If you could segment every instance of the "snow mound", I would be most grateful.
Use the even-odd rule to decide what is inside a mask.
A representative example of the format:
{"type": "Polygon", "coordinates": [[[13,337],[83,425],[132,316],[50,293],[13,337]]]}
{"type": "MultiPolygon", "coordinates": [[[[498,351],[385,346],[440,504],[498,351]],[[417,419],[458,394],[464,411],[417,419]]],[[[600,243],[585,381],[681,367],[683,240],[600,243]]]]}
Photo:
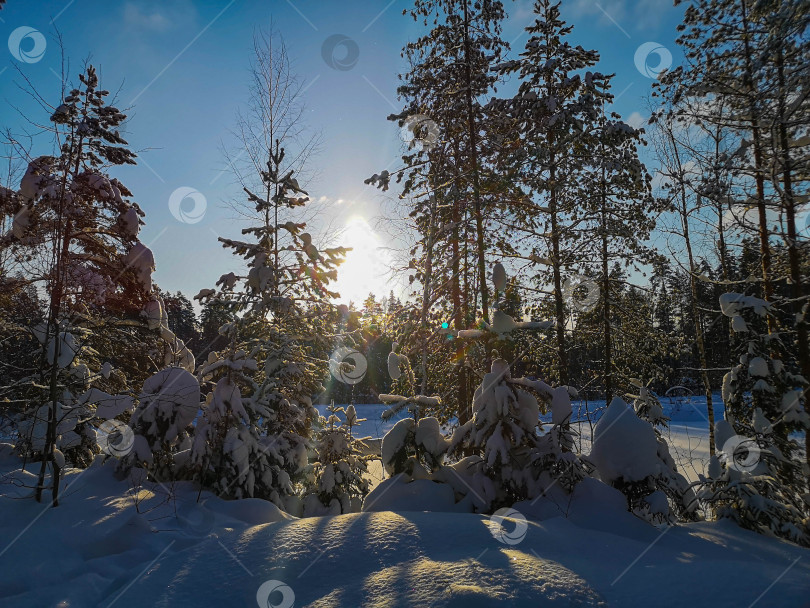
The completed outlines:
{"type": "Polygon", "coordinates": [[[590,458],[596,466],[602,480],[607,484],[622,478],[626,482],[639,481],[658,472],[658,447],[655,433],[651,425],[637,416],[622,399],[616,397],[611,402],[605,414],[601,417],[594,430],[594,440],[590,458]]]}
{"type": "Polygon", "coordinates": [[[208,501],[206,505],[210,511],[252,526],[294,519],[292,516],[282,511],[274,504],[265,500],[254,498],[248,498],[240,500],[224,501],[208,501]]]}
{"type": "MultiPolygon", "coordinates": [[[[0,605],[21,608],[56,606],[83,608],[256,606],[257,592],[271,580],[290,589],[297,606],[475,608],[541,606],[608,606],[620,608],[651,605],[662,608],[763,605],[772,608],[791,608],[806,603],[810,570],[810,550],[741,529],[730,522],[705,522],[655,529],[622,510],[622,494],[594,480],[583,480],[570,497],[552,496],[557,502],[516,503],[515,507],[527,520],[520,536],[505,543],[491,534],[490,517],[468,513],[374,512],[302,519],[290,518],[260,499],[226,502],[204,491],[200,497],[193,483],[181,482],[169,487],[140,478],[116,480],[114,461],[99,456],[87,470],[67,469],[59,508],[30,499],[36,467],[23,472],[10,444],[0,444],[0,474],[7,482],[0,494],[0,537],[4,539],[0,572],[0,605]]],[[[278,605],[278,596],[262,605],[278,605]]]]}
{"type": "Polygon", "coordinates": [[[426,479],[419,479],[412,481],[408,481],[408,475],[400,474],[382,482],[367,495],[363,505],[363,511],[369,512],[392,511],[400,512],[419,511],[453,512],[461,510],[456,503],[452,487],[443,483],[439,483],[426,479]]]}
{"type": "MultiPolygon", "coordinates": [[[[222,541],[247,570],[230,567],[228,556],[213,538],[189,551],[166,556],[129,589],[116,604],[117,608],[152,606],[256,606],[258,588],[266,581],[275,581],[290,588],[296,606],[384,606],[392,608],[418,606],[480,608],[498,606],[596,607],[609,605],[585,580],[561,563],[538,556],[521,546],[511,547],[498,543],[491,534],[485,517],[468,514],[435,514],[409,513],[406,517],[388,511],[296,520],[264,527],[222,541]]],[[[537,524],[530,523],[529,533],[538,531],[537,524]]]]}
{"type": "Polygon", "coordinates": [[[567,494],[563,489],[556,486],[552,488],[543,496],[531,501],[522,501],[514,504],[514,508],[528,518],[538,521],[543,521],[555,518],[562,518],[582,528],[601,531],[608,533],[619,531],[626,536],[641,539],[649,537],[651,530],[650,525],[628,511],[626,497],[620,491],[592,478],[586,478],[577,484],[571,494],[567,494]]]}

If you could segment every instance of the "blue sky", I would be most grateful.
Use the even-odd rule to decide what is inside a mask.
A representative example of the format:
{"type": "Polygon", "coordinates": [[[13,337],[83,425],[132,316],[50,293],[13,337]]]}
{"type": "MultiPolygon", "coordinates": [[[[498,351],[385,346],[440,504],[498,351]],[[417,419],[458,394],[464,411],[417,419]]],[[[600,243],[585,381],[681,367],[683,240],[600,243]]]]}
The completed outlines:
{"type": "MultiPolygon", "coordinates": [[[[18,68],[46,99],[58,104],[61,55],[53,35],[55,27],[61,33],[73,80],[87,57],[100,71],[103,87],[117,92],[119,108],[131,106],[126,136],[141,161],[138,165],[114,170],[148,215],[140,239],[154,250],[157,267],[155,278],[162,287],[193,295],[239,264],[217,244],[216,235],[235,236],[242,226],[224,202],[238,196],[241,191],[226,168],[221,146],[231,144],[236,111],[247,98],[248,71],[254,27],[271,25],[283,35],[297,73],[306,86],[307,124],[322,135],[320,153],[311,160],[317,175],[307,185],[312,198],[322,200],[315,224],[350,225],[349,240],[364,232],[374,238],[359,248],[358,256],[376,257],[378,267],[386,256],[375,256],[375,246],[395,245],[383,230],[377,230],[384,197],[362,181],[371,174],[395,165],[402,148],[398,128],[385,117],[400,107],[396,98],[397,74],[403,70],[400,48],[420,33],[412,19],[402,15],[410,0],[325,1],[299,0],[191,2],[69,0],[27,2],[10,0],[0,14],[0,32],[6,40],[21,26],[33,28],[45,34],[47,45],[41,59],[30,63],[18,61],[9,49],[0,58],[0,88],[4,102],[0,107],[0,127],[19,133],[24,124],[17,109],[43,122],[48,117],[15,85],[24,83],[18,68]],[[206,200],[205,215],[197,223],[181,223],[170,212],[168,202],[172,193],[181,186],[199,191],[206,200]],[[355,41],[360,54],[351,70],[332,69],[321,56],[324,40],[339,33],[355,41]]],[[[636,67],[635,55],[640,46],[653,41],[670,52],[676,65],[682,56],[674,41],[681,13],[669,0],[564,0],[563,18],[574,25],[573,42],[601,52],[600,71],[614,74],[615,107],[631,124],[649,116],[645,99],[654,80],[636,67]]],[[[527,38],[523,28],[532,21],[531,2],[505,0],[508,17],[503,36],[518,54],[527,38]]],[[[359,273],[341,287],[354,298],[383,280],[368,276],[368,284],[354,285],[359,273]]],[[[49,153],[51,143],[46,134],[35,140],[34,154],[49,153]]],[[[32,50],[34,39],[23,40],[23,52],[32,50]]],[[[656,67],[658,55],[652,54],[646,65],[656,67]]],[[[386,295],[390,286],[381,284],[375,291],[386,295]]]]}

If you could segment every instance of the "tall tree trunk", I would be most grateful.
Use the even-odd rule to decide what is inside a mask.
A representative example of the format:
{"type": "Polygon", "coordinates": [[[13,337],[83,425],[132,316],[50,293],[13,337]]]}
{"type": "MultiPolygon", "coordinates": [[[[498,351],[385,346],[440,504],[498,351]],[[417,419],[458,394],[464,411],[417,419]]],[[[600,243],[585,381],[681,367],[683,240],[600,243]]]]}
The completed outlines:
{"type": "MultiPolygon", "coordinates": [[[[808,332],[807,311],[802,304],[805,289],[801,272],[800,253],[797,244],[796,213],[796,204],[793,191],[792,162],[790,157],[789,140],[786,123],[786,85],[784,73],[784,60],[782,48],[777,48],[777,71],[779,83],[779,137],[785,212],[788,236],[787,241],[789,266],[797,333],[797,351],[801,372],[804,378],[810,380],[810,349],[808,332]]],[[[804,390],[804,408],[810,414],[810,385],[805,385],[804,390]]],[[[806,449],[806,462],[810,467],[810,433],[806,433],[805,441],[806,449]]],[[[810,488],[810,478],[807,484],[810,488]]]]}
{"type": "Polygon", "coordinates": [[[52,503],[54,507],[58,505],[58,495],[61,470],[54,458],[54,451],[56,442],[58,392],[58,360],[60,355],[61,345],[59,322],[65,286],[67,262],[71,239],[72,222],[68,218],[65,222],[65,200],[68,180],[73,168],[74,174],[79,172],[83,138],[79,138],[78,143],[68,151],[68,159],[77,149],[76,160],[69,160],[63,167],[57,218],[58,225],[53,257],[52,276],[53,281],[45,337],[44,355],[47,363],[48,340],[53,329],[54,350],[53,359],[50,363],[49,386],[49,399],[50,403],[45,443],[34,499],[41,502],[48,462],[53,463],[52,503]]]}
{"type": "Polygon", "coordinates": [[[477,253],[480,292],[484,319],[489,323],[488,294],[488,288],[486,278],[485,242],[484,236],[483,214],[480,191],[477,124],[474,113],[472,87],[472,52],[469,33],[470,24],[468,6],[468,0],[463,0],[463,7],[464,49],[466,85],[467,124],[470,143],[470,157],[473,180],[473,194],[476,229],[477,253]]]}
{"type": "MultiPolygon", "coordinates": [[[[709,432],[709,445],[710,455],[714,456],[716,447],[715,443],[715,420],[711,385],[708,373],[708,363],[705,346],[703,330],[698,305],[698,295],[696,275],[697,271],[693,254],[689,228],[687,198],[683,177],[679,172],[678,176],[681,199],[681,206],[680,211],[683,234],[687,252],[689,267],[689,274],[691,297],[690,301],[701,368],[701,376],[706,397],[709,432]]],[[[673,152],[676,165],[679,171],[682,166],[677,148],[677,143],[673,134],[669,131],[669,135],[673,148],[673,152]]]]}
{"type": "MultiPolygon", "coordinates": [[[[423,298],[420,322],[421,329],[420,334],[422,338],[421,367],[421,395],[427,395],[427,360],[428,342],[427,337],[428,329],[427,318],[429,301],[431,296],[431,288],[433,265],[433,254],[436,223],[431,221],[428,233],[428,238],[426,256],[424,288],[423,289],[423,298]]],[[[429,192],[429,196],[431,208],[430,217],[435,219],[436,215],[437,202],[435,192],[429,192]]]]}
{"type": "Polygon", "coordinates": [[[72,223],[68,218],[60,235],[60,241],[57,245],[59,251],[56,260],[54,269],[55,279],[51,295],[49,310],[48,331],[46,331],[46,354],[47,352],[47,341],[50,336],[50,328],[53,328],[54,351],[50,369],[49,388],[49,403],[48,422],[45,442],[35,495],[37,502],[41,501],[48,461],[52,463],[53,471],[52,498],[53,506],[58,506],[58,495],[61,470],[54,457],[58,420],[58,407],[59,397],[58,384],[59,360],[61,348],[61,340],[59,324],[59,319],[65,286],[66,268],[70,242],[70,233],[72,229],[72,223]]]}
{"type": "Polygon", "coordinates": [[[559,365],[559,382],[566,385],[569,383],[567,346],[566,342],[565,329],[564,301],[562,291],[560,243],[557,206],[557,193],[554,181],[554,169],[552,160],[550,179],[552,184],[550,192],[549,212],[551,227],[552,253],[552,264],[553,274],[557,345],[559,365]]]}
{"type": "MultiPolygon", "coordinates": [[[[718,197],[712,199],[717,216],[717,227],[718,237],[717,241],[718,257],[720,262],[722,277],[724,281],[729,281],[731,276],[728,259],[728,249],[725,237],[725,232],[724,219],[726,208],[722,198],[718,197]]],[[[722,127],[718,126],[714,137],[715,145],[714,156],[715,178],[715,183],[720,183],[720,178],[719,173],[716,168],[720,165],[720,144],[722,133],[722,127]]],[[[724,354],[729,355],[725,358],[730,360],[731,354],[731,349],[734,339],[734,334],[729,316],[722,315],[722,321],[726,335],[728,335],[728,351],[724,354]]]]}
{"type": "MultiPolygon", "coordinates": [[[[278,212],[279,206],[278,196],[279,192],[279,184],[275,181],[273,206],[274,214],[274,226],[273,230],[274,238],[274,294],[279,297],[280,293],[279,290],[280,284],[279,277],[280,273],[279,256],[279,247],[278,243],[279,237],[278,212]]],[[[279,154],[280,142],[276,139],[276,150],[275,154],[277,158],[279,154]]],[[[270,183],[267,184],[268,202],[270,195],[270,183]]],[[[274,168],[278,174],[281,170],[277,163],[274,168]]],[[[270,138],[272,147],[272,121],[271,124],[270,138]]]]}
{"type": "MultiPolygon", "coordinates": [[[[752,63],[752,51],[750,47],[750,30],[746,4],[746,0],[740,0],[745,54],[745,64],[744,81],[747,86],[749,95],[749,107],[754,156],[755,181],[756,187],[763,289],[763,295],[765,300],[771,301],[773,296],[773,288],[771,276],[771,255],[769,243],[769,233],[767,221],[765,198],[762,137],[761,138],[759,111],[755,98],[757,91],[752,63]]],[[[773,333],[776,329],[773,317],[769,315],[768,320],[769,333],[773,333]]]]}
{"type": "Polygon", "coordinates": [[[686,247],[689,266],[689,277],[691,297],[690,303],[701,369],[701,374],[707,405],[710,456],[715,454],[715,420],[711,384],[708,374],[708,360],[706,352],[703,327],[698,306],[698,292],[696,276],[697,271],[692,248],[689,223],[689,213],[686,190],[678,145],[670,125],[667,125],[667,135],[671,144],[674,163],[674,169],[677,173],[678,184],[681,202],[680,213],[684,242],[686,247]]]}
{"type": "MultiPolygon", "coordinates": [[[[548,144],[549,150],[549,178],[548,182],[549,196],[549,210],[551,229],[552,251],[552,265],[554,289],[555,320],[559,368],[559,381],[566,386],[569,382],[569,366],[565,330],[565,324],[564,303],[562,291],[562,263],[560,249],[559,222],[558,212],[559,204],[559,190],[557,182],[557,156],[554,151],[556,143],[554,133],[550,131],[548,144]]],[[[544,81],[547,98],[551,99],[555,97],[555,91],[553,85],[552,78],[546,75],[544,81]]],[[[546,31],[545,40],[547,48],[551,49],[553,44],[550,33],[546,31]]],[[[547,13],[549,7],[544,7],[547,13]]]]}
{"type": "MultiPolygon", "coordinates": [[[[455,179],[456,186],[452,209],[452,230],[451,247],[452,261],[451,294],[453,309],[453,319],[454,327],[457,331],[465,329],[466,320],[462,306],[461,283],[461,266],[460,239],[461,217],[460,180],[456,170],[455,179]]],[[[456,339],[456,360],[458,367],[457,388],[458,416],[459,424],[465,424],[470,418],[470,404],[468,403],[467,390],[466,367],[464,358],[465,352],[463,341],[456,339]]],[[[460,157],[456,146],[456,158],[460,157]]]]}
{"type": "Polygon", "coordinates": [[[602,224],[601,257],[603,279],[602,283],[603,299],[603,339],[604,361],[603,369],[606,401],[608,406],[613,396],[612,361],[612,341],[610,317],[611,313],[610,304],[609,250],[607,222],[607,202],[605,178],[605,171],[603,166],[600,187],[601,219],[602,224]]]}

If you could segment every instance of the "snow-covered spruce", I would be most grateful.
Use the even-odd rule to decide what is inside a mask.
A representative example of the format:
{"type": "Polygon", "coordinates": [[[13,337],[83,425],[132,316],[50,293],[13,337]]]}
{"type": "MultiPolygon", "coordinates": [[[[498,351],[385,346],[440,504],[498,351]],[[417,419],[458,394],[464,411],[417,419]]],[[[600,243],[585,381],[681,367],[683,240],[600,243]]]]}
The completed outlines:
{"type": "Polygon", "coordinates": [[[367,463],[373,456],[366,455],[368,447],[362,439],[353,436],[352,428],[366,420],[358,418],[354,405],[350,405],[346,408],[336,407],[333,402],[327,409],[329,417],[320,419],[321,429],[316,436],[315,449],[317,460],[310,467],[310,490],[303,500],[303,516],[333,515],[360,511],[363,498],[369,493],[369,482],[364,476],[368,471],[367,463]],[[345,420],[341,421],[338,414],[344,414],[345,420]]]}
{"type": "Polygon", "coordinates": [[[464,496],[470,493],[464,487],[479,487],[480,491],[469,497],[477,511],[486,511],[511,504],[518,500],[539,496],[555,483],[561,480],[563,488],[570,489],[587,474],[587,463],[569,451],[572,445],[570,431],[565,428],[572,412],[567,387],[552,388],[543,382],[511,378],[509,367],[505,360],[496,358],[474,394],[472,419],[455,430],[450,448],[454,453],[473,452],[443,474],[442,478],[464,496]],[[550,433],[540,436],[538,432],[540,405],[533,394],[523,389],[530,389],[551,406],[554,425],[550,433]]]}
{"type": "Polygon", "coordinates": [[[628,508],[635,514],[652,522],[674,522],[677,516],[692,517],[697,504],[685,478],[678,472],[664,440],[658,436],[651,425],[637,416],[634,412],[622,399],[615,397],[595,427],[592,450],[589,457],[596,467],[602,481],[622,491],[627,498],[628,508]]]}
{"type": "Polygon", "coordinates": [[[259,370],[257,361],[241,349],[227,353],[222,358],[215,352],[210,353],[207,362],[200,367],[199,378],[208,385],[213,382],[213,389],[208,392],[203,407],[203,415],[196,423],[191,453],[191,465],[195,476],[201,484],[222,496],[236,498],[258,497],[273,501],[277,506],[284,507],[284,498],[294,493],[290,476],[285,470],[285,456],[278,436],[268,434],[263,422],[269,418],[272,412],[251,397],[243,397],[243,389],[255,393],[257,386],[251,375],[259,370]]]}
{"type": "Polygon", "coordinates": [[[700,492],[701,499],[707,502],[718,517],[731,519],[746,528],[788,539],[801,544],[810,545],[810,495],[806,494],[808,472],[800,456],[800,447],[791,434],[797,431],[808,431],[810,420],[802,405],[802,389],[808,381],[788,368],[785,346],[779,333],[769,333],[767,327],[768,318],[773,315],[772,305],[762,299],[728,292],[719,298],[722,313],[731,318],[734,332],[742,338],[738,363],[724,376],[722,396],[725,406],[725,420],[717,421],[715,433],[719,454],[711,459],[707,478],[700,492]]]}
{"type": "MultiPolygon", "coordinates": [[[[444,437],[439,420],[431,416],[425,416],[426,411],[438,409],[442,403],[440,396],[384,394],[378,394],[380,401],[390,407],[382,413],[382,420],[388,420],[406,408],[413,416],[399,421],[382,439],[381,454],[383,468],[391,478],[383,482],[363,506],[364,510],[383,510],[392,504],[389,500],[380,503],[380,498],[395,485],[399,488],[390,495],[395,496],[409,496],[411,501],[419,502],[422,497],[434,496],[438,492],[444,499],[439,501],[444,507],[455,504],[454,491],[449,487],[437,488],[434,482],[443,462],[450,442],[444,437]]],[[[414,376],[407,356],[396,353],[398,345],[395,341],[387,360],[389,374],[394,382],[411,388],[415,386],[414,376]]]]}
{"type": "Polygon", "coordinates": [[[660,437],[660,432],[658,427],[666,427],[669,420],[664,414],[663,408],[657,396],[645,385],[639,380],[631,379],[631,383],[638,389],[638,395],[627,395],[633,398],[633,407],[638,417],[650,423],[654,428],[660,437]]]}
{"type": "Polygon", "coordinates": [[[542,402],[552,412],[552,426],[547,432],[537,438],[536,445],[531,452],[531,476],[529,493],[532,498],[546,493],[548,489],[557,486],[570,494],[577,484],[592,473],[594,465],[574,451],[574,442],[576,434],[570,425],[572,413],[571,393],[576,391],[568,386],[552,387],[542,381],[519,378],[512,380],[514,384],[532,389],[542,402]]]}
{"type": "Polygon", "coordinates": [[[497,358],[492,362],[491,371],[485,375],[481,383],[475,390],[473,401],[473,419],[456,429],[452,439],[452,449],[457,450],[463,448],[471,450],[479,457],[482,471],[487,473],[499,487],[499,502],[507,502],[511,498],[523,498],[526,494],[525,468],[529,461],[528,452],[535,444],[537,426],[539,422],[539,405],[535,397],[528,392],[511,386],[509,366],[505,360],[497,358]]]}
{"type": "Polygon", "coordinates": [[[219,333],[227,347],[219,352],[211,352],[197,373],[207,392],[203,417],[196,427],[192,455],[195,474],[203,484],[223,496],[265,498],[291,513],[301,514],[300,492],[307,470],[308,454],[312,449],[312,426],[318,415],[311,398],[323,390],[319,381],[327,375],[328,363],[318,355],[330,348],[327,327],[335,315],[335,307],[329,300],[337,295],[326,288],[347,251],[343,248],[317,249],[304,224],[274,219],[281,213],[305,205],[309,198],[290,171],[282,168],[284,149],[277,146],[260,177],[268,196],[264,198],[245,189],[249,201],[256,207],[252,225],[242,231],[250,240],[220,239],[223,246],[246,261],[246,274],[226,273],[217,282],[217,289],[203,289],[196,298],[215,303],[229,313],[231,321],[222,326],[219,333]]]}
{"type": "Polygon", "coordinates": [[[383,466],[387,474],[392,475],[403,473],[412,479],[430,479],[443,463],[445,455],[449,447],[449,441],[443,436],[439,422],[435,417],[425,417],[417,421],[411,418],[401,420],[384,436],[381,446],[381,454],[383,466]]]}
{"type": "Polygon", "coordinates": [[[128,471],[133,465],[145,468],[159,480],[171,480],[182,476],[181,469],[187,462],[191,446],[192,424],[200,410],[200,386],[195,376],[180,367],[169,367],[158,372],[144,382],[137,406],[129,423],[135,434],[133,449],[120,463],[121,470],[128,471]]]}

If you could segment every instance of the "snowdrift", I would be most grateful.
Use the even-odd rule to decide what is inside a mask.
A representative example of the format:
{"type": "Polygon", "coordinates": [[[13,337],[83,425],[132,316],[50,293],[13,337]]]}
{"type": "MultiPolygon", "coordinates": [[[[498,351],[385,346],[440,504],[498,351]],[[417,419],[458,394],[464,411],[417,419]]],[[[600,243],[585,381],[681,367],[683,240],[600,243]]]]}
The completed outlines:
{"type": "MultiPolygon", "coordinates": [[[[748,606],[763,594],[757,605],[781,608],[801,606],[810,592],[810,551],[785,542],[760,536],[727,523],[703,523],[656,529],[625,512],[620,493],[588,479],[569,497],[558,496],[516,505],[517,513],[496,526],[494,518],[467,513],[417,512],[405,500],[398,510],[296,520],[262,500],[223,501],[204,492],[197,504],[197,491],[188,483],[168,485],[115,480],[113,462],[99,457],[88,470],[67,472],[62,504],[57,510],[29,499],[30,489],[5,483],[0,500],[0,605],[24,608],[50,606],[71,607],[281,606],[292,596],[296,607],[419,606],[443,607],[544,606],[748,606]]],[[[6,447],[0,451],[4,480],[31,485],[35,475],[18,471],[19,463],[6,447]]]]}

